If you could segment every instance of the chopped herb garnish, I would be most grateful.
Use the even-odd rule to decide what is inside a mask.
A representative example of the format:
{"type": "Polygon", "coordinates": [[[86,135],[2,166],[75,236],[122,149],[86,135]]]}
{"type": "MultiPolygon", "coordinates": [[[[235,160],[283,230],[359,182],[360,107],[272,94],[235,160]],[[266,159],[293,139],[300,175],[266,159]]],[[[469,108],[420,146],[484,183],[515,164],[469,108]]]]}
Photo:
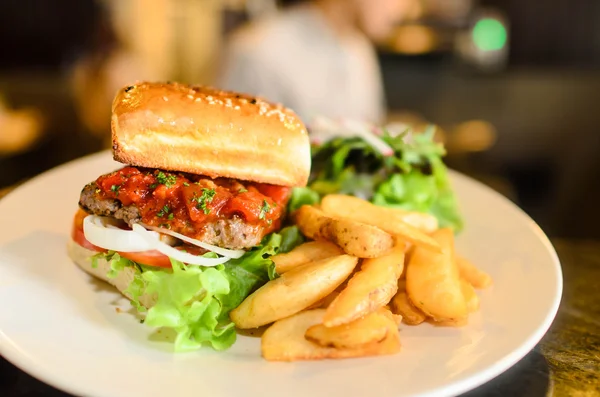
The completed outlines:
{"type": "Polygon", "coordinates": [[[158,225],[160,226],[158,227],[169,229],[171,229],[171,225],[167,223],[162,223],[158,225]]]}
{"type": "Polygon", "coordinates": [[[206,206],[215,198],[216,192],[214,189],[202,188],[202,194],[200,197],[196,197],[192,198],[192,202],[196,202],[196,208],[202,210],[206,214],[210,214],[210,209],[206,206]]]}
{"type": "Polygon", "coordinates": [[[171,220],[174,218],[174,214],[172,212],[168,215],[168,219],[171,220]]]}
{"type": "Polygon", "coordinates": [[[185,187],[189,187],[190,186],[188,182],[184,182],[183,184],[185,187]]]}
{"type": "Polygon", "coordinates": [[[239,189],[238,193],[243,193],[248,192],[248,190],[244,188],[240,188],[242,189],[239,189]]]}
{"type": "Polygon", "coordinates": [[[170,207],[167,205],[165,205],[157,214],[158,217],[163,217],[169,213],[170,211],[170,207]]]}
{"type": "Polygon", "coordinates": [[[155,189],[158,185],[158,183],[154,183],[149,186],[151,189],[155,189]]]}
{"type": "Polygon", "coordinates": [[[266,200],[263,200],[263,203],[260,211],[259,218],[260,219],[264,219],[271,207],[270,206],[266,200]]]}
{"type": "Polygon", "coordinates": [[[110,190],[117,196],[119,195],[119,190],[121,187],[121,185],[112,185],[110,190]]]}
{"type": "Polygon", "coordinates": [[[168,189],[169,188],[176,184],[177,178],[175,175],[167,175],[161,171],[159,171],[156,177],[158,182],[165,185],[168,189]]]}

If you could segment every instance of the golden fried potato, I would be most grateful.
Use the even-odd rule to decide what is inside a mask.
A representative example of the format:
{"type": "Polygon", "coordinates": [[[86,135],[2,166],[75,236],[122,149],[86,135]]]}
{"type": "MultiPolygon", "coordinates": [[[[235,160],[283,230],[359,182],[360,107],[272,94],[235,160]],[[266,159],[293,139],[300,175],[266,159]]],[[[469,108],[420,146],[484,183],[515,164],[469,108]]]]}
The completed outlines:
{"type": "Polygon", "coordinates": [[[488,287],[492,284],[492,279],[490,275],[479,269],[472,263],[463,257],[456,254],[455,258],[461,277],[468,281],[474,288],[480,289],[484,289],[488,287]]]}
{"type": "Polygon", "coordinates": [[[461,281],[461,290],[465,299],[468,312],[472,313],[478,310],[480,303],[479,298],[475,291],[473,286],[466,280],[461,278],[460,283],[461,281]]]}
{"type": "Polygon", "coordinates": [[[318,209],[304,204],[295,214],[296,223],[304,235],[315,240],[327,240],[333,242],[343,249],[347,254],[362,258],[375,258],[384,254],[392,248],[393,244],[393,239],[390,234],[376,227],[351,220],[345,219],[338,219],[328,216],[318,209]]]}
{"type": "Polygon", "coordinates": [[[338,290],[343,284],[336,288],[333,292],[317,302],[306,309],[327,308],[339,294],[340,293],[338,290]]]}
{"type": "Polygon", "coordinates": [[[321,323],[308,328],[305,337],[309,340],[322,346],[342,348],[355,348],[367,344],[381,341],[386,337],[388,330],[388,322],[384,315],[378,312],[372,312],[363,317],[349,323],[334,327],[327,327],[321,323]]]}
{"type": "Polygon", "coordinates": [[[426,221],[430,223],[435,221],[435,228],[427,227],[426,231],[433,231],[437,229],[437,222],[436,218],[426,214],[412,213],[407,217],[394,212],[395,211],[401,211],[378,206],[358,198],[350,196],[338,195],[327,195],[322,199],[321,206],[325,214],[341,219],[349,219],[369,225],[377,227],[395,236],[398,236],[413,244],[422,246],[434,251],[439,252],[440,248],[436,241],[426,234],[420,229],[406,222],[406,219],[413,220],[420,217],[429,219],[431,217],[434,221],[426,221]]]}
{"type": "Polygon", "coordinates": [[[321,203],[321,209],[326,213],[334,217],[352,219],[379,227],[383,229],[391,223],[405,223],[425,233],[431,233],[439,228],[437,218],[429,214],[417,212],[413,212],[400,209],[381,207],[354,196],[334,194],[324,196],[321,203]]]}
{"type": "Polygon", "coordinates": [[[338,326],[355,320],[386,305],[397,292],[399,278],[404,266],[404,244],[397,244],[387,255],[377,258],[363,260],[360,270],[356,272],[348,282],[347,286],[329,306],[324,317],[324,324],[328,327],[338,326]]]}
{"type": "Polygon", "coordinates": [[[340,255],[303,265],[285,273],[280,277],[270,281],[249,296],[235,309],[230,312],[230,317],[237,327],[242,329],[255,328],[294,314],[314,304],[334,291],[352,272],[359,259],[348,255],[340,255]]]}
{"type": "Polygon", "coordinates": [[[427,318],[425,314],[414,306],[410,301],[405,290],[399,292],[393,297],[391,302],[392,312],[398,314],[402,316],[402,321],[409,325],[417,325],[423,323],[427,318]]]}
{"type": "Polygon", "coordinates": [[[296,247],[290,252],[275,255],[270,258],[275,264],[276,268],[276,272],[280,275],[298,266],[306,263],[323,259],[334,256],[343,254],[343,251],[336,245],[327,241],[310,241],[296,247]]]}
{"type": "Polygon", "coordinates": [[[325,347],[310,341],[305,338],[306,331],[311,327],[322,322],[324,308],[300,312],[295,315],[278,321],[268,328],[263,335],[261,341],[262,356],[269,361],[287,361],[333,359],[395,354],[400,351],[400,341],[397,327],[392,320],[388,320],[388,331],[386,336],[381,342],[371,343],[355,348],[343,348],[325,347]]]}
{"type": "Polygon", "coordinates": [[[454,258],[454,237],[451,229],[440,229],[432,235],[443,249],[443,253],[436,253],[420,247],[416,247],[407,266],[406,277],[406,288],[408,296],[413,305],[436,321],[453,320],[458,320],[466,317],[468,313],[467,306],[461,288],[459,273],[454,258]]]}
{"type": "Polygon", "coordinates": [[[377,311],[380,313],[384,315],[398,326],[402,323],[402,316],[397,314],[393,313],[390,308],[389,305],[388,305],[377,311]]]}

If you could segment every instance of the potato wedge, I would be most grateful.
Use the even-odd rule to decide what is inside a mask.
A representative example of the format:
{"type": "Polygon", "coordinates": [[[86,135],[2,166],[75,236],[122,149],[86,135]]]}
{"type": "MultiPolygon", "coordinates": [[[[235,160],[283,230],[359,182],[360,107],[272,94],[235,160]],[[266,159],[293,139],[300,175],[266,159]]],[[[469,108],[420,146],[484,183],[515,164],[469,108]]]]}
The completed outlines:
{"type": "Polygon", "coordinates": [[[451,320],[455,321],[466,317],[468,313],[467,306],[461,288],[459,273],[454,258],[454,239],[453,232],[449,229],[440,229],[432,235],[443,249],[443,253],[436,253],[420,247],[416,247],[407,266],[406,277],[406,288],[408,296],[413,305],[430,317],[437,321],[451,320]]]}
{"type": "Polygon", "coordinates": [[[388,320],[388,332],[383,341],[364,345],[353,349],[346,348],[342,349],[330,347],[324,347],[306,339],[305,334],[308,328],[322,322],[324,308],[300,312],[295,315],[278,321],[268,328],[263,335],[261,341],[262,356],[269,361],[287,361],[333,359],[395,354],[400,351],[400,341],[397,327],[392,320],[388,320]]]}
{"type": "Polygon", "coordinates": [[[327,241],[310,241],[295,247],[292,251],[285,253],[276,255],[271,257],[276,267],[276,272],[280,275],[302,264],[327,258],[334,256],[343,254],[343,251],[336,245],[327,241]]]}
{"type": "Polygon", "coordinates": [[[459,255],[456,255],[455,258],[461,277],[468,281],[474,288],[479,289],[484,289],[488,287],[492,284],[492,279],[490,275],[479,269],[471,262],[459,255]]]}
{"type": "Polygon", "coordinates": [[[245,299],[238,307],[230,312],[230,318],[238,328],[255,328],[294,314],[314,304],[334,291],[352,272],[358,262],[357,258],[347,255],[340,255],[303,265],[284,274],[280,277],[267,283],[245,299]]]}
{"type": "Polygon", "coordinates": [[[406,219],[412,220],[420,216],[426,218],[432,217],[435,222],[435,228],[427,228],[429,232],[433,231],[437,229],[437,219],[427,214],[411,213],[407,213],[411,216],[400,216],[395,211],[401,211],[378,206],[358,198],[350,196],[338,195],[327,195],[322,199],[321,206],[324,213],[333,217],[341,219],[348,219],[377,227],[395,236],[399,236],[411,243],[439,252],[440,248],[436,241],[426,234],[420,229],[406,222],[406,219]]]}
{"type": "Polygon", "coordinates": [[[306,309],[327,308],[339,294],[340,292],[336,289],[330,294],[325,297],[309,307],[306,309]]]}
{"type": "Polygon", "coordinates": [[[399,278],[403,270],[404,264],[404,244],[397,244],[389,253],[382,257],[371,259],[364,259],[359,271],[355,273],[349,281],[347,286],[329,306],[324,317],[325,326],[332,327],[351,322],[386,305],[397,292],[399,278]]]}
{"type": "Polygon", "coordinates": [[[361,258],[375,258],[384,254],[392,248],[393,244],[393,239],[390,234],[376,227],[351,220],[343,219],[338,219],[326,215],[320,210],[314,207],[304,205],[295,214],[296,223],[304,235],[315,240],[327,240],[332,242],[342,248],[345,253],[361,258]]]}
{"type": "Polygon", "coordinates": [[[381,207],[360,198],[354,196],[334,194],[324,196],[321,203],[321,208],[325,213],[335,217],[352,219],[383,228],[382,226],[391,223],[405,223],[423,232],[428,234],[438,229],[438,223],[437,218],[429,214],[417,212],[413,212],[400,209],[381,207]]]}
{"type": "Polygon", "coordinates": [[[349,323],[334,327],[327,327],[321,323],[308,328],[305,337],[309,340],[325,347],[350,348],[355,348],[366,344],[380,342],[386,337],[388,330],[388,321],[383,315],[377,312],[372,312],[363,317],[349,323]]]}
{"type": "Polygon", "coordinates": [[[391,310],[389,306],[386,306],[381,309],[377,311],[384,315],[398,326],[402,323],[402,316],[394,313],[391,310]]]}
{"type": "Polygon", "coordinates": [[[461,284],[461,290],[466,301],[467,309],[470,313],[476,312],[479,308],[480,302],[479,298],[475,291],[474,287],[467,281],[461,278],[460,282],[461,284]]]}
{"type": "Polygon", "coordinates": [[[412,325],[417,325],[423,323],[427,318],[425,314],[414,306],[410,301],[406,292],[407,291],[398,291],[398,293],[393,297],[391,302],[392,312],[398,314],[402,316],[402,320],[405,324],[412,325]]]}

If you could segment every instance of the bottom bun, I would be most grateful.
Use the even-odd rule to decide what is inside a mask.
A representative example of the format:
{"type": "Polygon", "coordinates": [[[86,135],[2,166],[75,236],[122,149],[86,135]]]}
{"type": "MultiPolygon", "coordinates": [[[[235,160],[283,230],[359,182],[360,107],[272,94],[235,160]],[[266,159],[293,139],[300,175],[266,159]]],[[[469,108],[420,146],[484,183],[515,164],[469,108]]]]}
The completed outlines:
{"type": "MultiPolygon", "coordinates": [[[[110,263],[103,258],[98,258],[97,262],[98,266],[95,268],[92,267],[91,257],[98,252],[89,250],[79,245],[70,239],[67,247],[69,257],[82,269],[89,274],[102,280],[112,285],[127,298],[131,300],[131,296],[125,292],[135,275],[135,269],[131,267],[126,267],[114,278],[108,278],[107,275],[111,268],[110,263]]],[[[155,304],[156,296],[144,294],[140,297],[139,302],[148,309],[155,304]]]]}

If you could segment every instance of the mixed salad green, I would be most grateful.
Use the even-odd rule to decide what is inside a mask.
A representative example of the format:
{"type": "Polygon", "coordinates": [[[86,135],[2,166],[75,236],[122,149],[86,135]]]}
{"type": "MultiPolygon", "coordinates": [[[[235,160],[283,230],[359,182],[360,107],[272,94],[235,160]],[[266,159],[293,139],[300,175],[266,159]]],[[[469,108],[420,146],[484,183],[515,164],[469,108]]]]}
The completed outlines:
{"type": "Polygon", "coordinates": [[[377,137],[392,149],[391,155],[384,155],[361,137],[337,137],[317,146],[313,146],[313,157],[311,179],[307,188],[295,189],[290,204],[292,210],[302,205],[317,202],[326,194],[337,193],[354,195],[370,201],[378,205],[429,213],[437,218],[441,227],[449,227],[458,232],[462,229],[463,223],[449,179],[447,169],[441,158],[445,155],[444,147],[434,141],[434,129],[432,126],[423,133],[415,134],[408,132],[393,136],[383,129],[381,136],[377,137]]]}

